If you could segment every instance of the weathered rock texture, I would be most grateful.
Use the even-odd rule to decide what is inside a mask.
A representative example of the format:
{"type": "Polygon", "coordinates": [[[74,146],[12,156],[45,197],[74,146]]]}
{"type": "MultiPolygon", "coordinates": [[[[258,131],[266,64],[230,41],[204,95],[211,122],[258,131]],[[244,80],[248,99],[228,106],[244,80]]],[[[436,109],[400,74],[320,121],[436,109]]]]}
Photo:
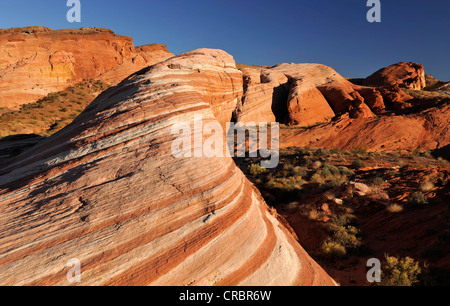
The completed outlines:
{"type": "Polygon", "coordinates": [[[233,58],[223,51],[200,49],[173,58],[138,72],[102,94],[69,126],[33,148],[32,154],[25,152],[3,168],[0,182],[0,285],[67,285],[68,259],[80,259],[82,266],[82,285],[335,285],[334,281],[309,257],[275,213],[270,211],[257,190],[248,181],[230,158],[175,158],[171,151],[172,142],[179,135],[172,135],[171,128],[175,123],[186,122],[193,128],[193,115],[203,115],[204,123],[220,121],[229,116],[242,95],[242,73],[236,69],[233,58]]]}
{"type": "Polygon", "coordinates": [[[284,121],[287,114],[287,107],[286,103],[289,93],[289,86],[288,79],[284,74],[266,69],[260,69],[242,68],[244,83],[244,94],[243,99],[239,102],[234,114],[234,120],[237,122],[249,123],[247,122],[280,122],[284,121]]]}
{"type": "Polygon", "coordinates": [[[0,30],[0,107],[16,109],[21,105],[33,102],[52,92],[58,91],[86,79],[101,79],[114,85],[131,74],[145,67],[167,59],[173,55],[162,45],[145,46],[140,48],[134,47],[132,38],[124,36],[116,35],[111,30],[94,28],[83,28],[79,30],[53,30],[43,27],[31,27],[0,30]]]}
{"type": "Polygon", "coordinates": [[[376,72],[370,76],[364,81],[364,85],[369,86],[374,86],[379,87],[399,85],[402,88],[414,89],[416,90],[420,90],[427,87],[424,67],[421,64],[400,62],[396,64],[386,67],[376,72]]]}
{"type": "Polygon", "coordinates": [[[363,118],[371,118],[388,112],[401,110],[408,106],[407,101],[414,99],[402,91],[398,84],[384,87],[371,87],[355,85],[337,73],[333,68],[318,64],[282,64],[272,67],[266,67],[259,69],[243,68],[244,78],[244,99],[239,103],[234,116],[235,120],[245,123],[250,122],[281,122],[289,125],[308,126],[326,122],[339,115],[348,114],[352,119],[363,118]]]}
{"type": "Polygon", "coordinates": [[[282,131],[281,142],[281,147],[308,146],[324,148],[337,148],[343,150],[351,150],[357,147],[364,147],[369,151],[401,152],[408,153],[418,150],[422,152],[439,149],[450,144],[450,135],[448,121],[448,115],[450,111],[450,106],[447,104],[440,107],[432,108],[419,113],[406,116],[382,116],[374,118],[361,118],[354,121],[347,116],[343,116],[338,120],[329,123],[325,123],[311,129],[285,130],[282,131]]]}
{"type": "MultiPolygon", "coordinates": [[[[299,96],[294,100],[294,104],[303,106],[299,108],[292,108],[292,101],[288,101],[288,108],[291,110],[289,114],[291,122],[296,125],[306,125],[324,122],[338,114],[349,113],[351,118],[366,118],[373,117],[374,114],[367,104],[360,92],[365,88],[353,84],[336,72],[333,68],[318,64],[282,64],[271,68],[287,75],[291,80],[295,80],[293,86],[298,88],[299,96]],[[311,97],[311,92],[315,87],[322,95],[322,97],[315,91],[311,97]],[[310,122],[305,122],[307,117],[310,122]]],[[[367,99],[372,103],[372,96],[367,99]]]]}

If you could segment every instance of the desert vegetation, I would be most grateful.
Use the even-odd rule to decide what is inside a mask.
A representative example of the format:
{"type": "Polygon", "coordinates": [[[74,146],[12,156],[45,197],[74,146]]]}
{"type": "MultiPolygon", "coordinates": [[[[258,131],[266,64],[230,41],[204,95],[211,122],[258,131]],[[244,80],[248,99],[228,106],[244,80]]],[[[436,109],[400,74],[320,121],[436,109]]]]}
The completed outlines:
{"type": "Polygon", "coordinates": [[[99,93],[110,87],[106,83],[96,80],[87,80],[59,92],[52,93],[34,103],[24,105],[17,111],[8,110],[0,114],[0,138],[20,134],[35,134],[47,137],[55,133],[63,128],[73,121],[99,93]]]}
{"type": "MultiPolygon", "coordinates": [[[[266,201],[280,212],[297,232],[301,243],[314,258],[325,268],[327,272],[344,285],[368,285],[364,271],[360,271],[361,278],[355,277],[355,269],[365,267],[364,260],[373,257],[384,258],[384,280],[382,285],[407,286],[433,284],[443,275],[447,275],[443,264],[436,263],[435,259],[444,260],[449,249],[448,238],[450,234],[450,214],[439,222],[446,235],[428,231],[425,235],[439,241],[421,251],[420,242],[413,239],[405,242],[405,250],[401,251],[389,239],[390,229],[382,229],[387,226],[393,230],[396,222],[412,222],[416,226],[422,228],[421,221],[435,229],[436,221],[432,216],[442,209],[446,210],[450,169],[448,162],[441,158],[436,158],[429,152],[412,152],[408,154],[381,152],[369,152],[363,147],[357,147],[346,152],[337,149],[307,148],[293,147],[280,150],[280,165],[274,169],[264,169],[259,166],[260,158],[236,159],[236,162],[253,183],[259,188],[266,201]],[[387,251],[394,255],[385,257],[387,251]],[[430,216],[422,213],[429,210],[430,216]]],[[[408,228],[396,228],[397,231],[408,233],[408,228]]]]}

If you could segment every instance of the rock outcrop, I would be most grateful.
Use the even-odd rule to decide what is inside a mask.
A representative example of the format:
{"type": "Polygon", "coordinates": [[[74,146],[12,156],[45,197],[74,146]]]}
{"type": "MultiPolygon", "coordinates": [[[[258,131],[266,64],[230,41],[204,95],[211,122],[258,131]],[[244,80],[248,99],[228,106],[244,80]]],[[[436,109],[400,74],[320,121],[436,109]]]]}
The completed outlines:
{"type": "Polygon", "coordinates": [[[355,120],[350,119],[348,115],[343,116],[339,119],[329,123],[325,123],[310,129],[284,130],[280,138],[281,143],[281,147],[303,147],[308,146],[331,149],[335,148],[343,150],[351,150],[357,147],[365,147],[368,151],[377,152],[396,152],[411,153],[417,150],[424,152],[441,148],[450,144],[450,136],[448,124],[448,115],[450,111],[450,106],[447,104],[440,107],[432,108],[419,113],[406,116],[381,116],[373,118],[362,118],[355,120]]]}
{"type": "Polygon", "coordinates": [[[244,99],[238,106],[234,116],[236,121],[247,122],[251,121],[258,122],[279,122],[290,125],[299,126],[309,126],[330,121],[333,118],[347,113],[351,119],[363,118],[369,118],[384,114],[388,111],[399,111],[410,105],[406,103],[413,98],[402,91],[399,85],[395,85],[380,87],[371,87],[355,85],[337,73],[333,68],[318,64],[281,64],[273,67],[266,67],[259,69],[244,68],[244,99]],[[264,76],[272,76],[265,79],[264,76]]]}
{"type": "Polygon", "coordinates": [[[0,285],[69,285],[66,276],[70,268],[65,266],[71,258],[81,262],[81,285],[335,285],[334,281],[308,256],[275,212],[270,211],[256,188],[250,184],[231,158],[174,158],[171,147],[177,136],[170,131],[175,123],[186,122],[193,129],[195,115],[202,115],[204,122],[224,122],[231,114],[242,94],[242,73],[236,69],[233,58],[223,51],[200,49],[173,58],[137,72],[102,94],[71,124],[53,136],[37,144],[31,152],[26,151],[0,170],[0,285]]]}
{"type": "Polygon", "coordinates": [[[445,83],[447,84],[443,85],[436,89],[437,92],[445,94],[450,95],[450,83],[445,83]]]}
{"type": "Polygon", "coordinates": [[[244,95],[242,100],[240,100],[234,113],[234,121],[246,123],[253,122],[280,122],[284,121],[287,114],[287,107],[286,103],[289,93],[289,86],[288,79],[284,74],[266,69],[260,69],[242,68],[244,84],[244,95]]]}
{"type": "Polygon", "coordinates": [[[24,104],[34,102],[52,92],[63,90],[67,87],[86,79],[101,79],[114,85],[129,75],[145,67],[167,59],[173,55],[162,45],[138,48],[134,47],[132,38],[115,34],[111,30],[94,28],[84,28],[77,30],[54,30],[44,27],[29,27],[0,30],[0,43],[2,47],[0,51],[0,107],[15,109],[24,104]]]}
{"type": "Polygon", "coordinates": [[[362,83],[366,86],[383,87],[387,86],[388,87],[397,85],[402,88],[406,88],[410,89],[421,90],[427,86],[426,81],[425,71],[423,65],[418,64],[410,62],[410,63],[401,62],[381,69],[370,76],[362,83]]]}

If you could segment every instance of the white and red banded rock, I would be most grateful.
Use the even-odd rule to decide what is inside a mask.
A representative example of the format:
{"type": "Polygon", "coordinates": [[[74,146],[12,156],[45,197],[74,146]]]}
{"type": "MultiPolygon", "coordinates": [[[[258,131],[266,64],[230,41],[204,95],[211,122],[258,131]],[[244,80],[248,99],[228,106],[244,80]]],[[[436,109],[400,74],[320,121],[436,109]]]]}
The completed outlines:
{"type": "Polygon", "coordinates": [[[142,70],[100,95],[72,124],[11,161],[0,171],[0,285],[69,285],[66,276],[70,268],[65,265],[73,257],[81,261],[82,285],[335,285],[334,281],[310,258],[276,214],[270,211],[259,193],[236,166],[231,158],[174,158],[170,148],[176,136],[170,132],[175,123],[186,122],[193,126],[193,115],[202,115],[206,122],[225,122],[242,95],[242,73],[236,69],[233,58],[222,50],[199,49],[176,57],[142,70]]]}

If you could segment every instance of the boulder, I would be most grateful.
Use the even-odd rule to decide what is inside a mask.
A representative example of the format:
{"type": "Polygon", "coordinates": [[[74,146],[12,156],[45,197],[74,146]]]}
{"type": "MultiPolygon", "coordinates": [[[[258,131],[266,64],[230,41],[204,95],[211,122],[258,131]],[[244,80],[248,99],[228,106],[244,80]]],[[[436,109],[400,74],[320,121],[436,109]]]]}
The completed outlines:
{"type": "Polygon", "coordinates": [[[418,64],[410,62],[410,63],[401,62],[381,69],[370,76],[363,82],[363,85],[368,86],[379,87],[392,86],[397,85],[402,88],[406,88],[411,89],[420,90],[426,87],[426,83],[425,70],[423,65],[418,64]]]}

